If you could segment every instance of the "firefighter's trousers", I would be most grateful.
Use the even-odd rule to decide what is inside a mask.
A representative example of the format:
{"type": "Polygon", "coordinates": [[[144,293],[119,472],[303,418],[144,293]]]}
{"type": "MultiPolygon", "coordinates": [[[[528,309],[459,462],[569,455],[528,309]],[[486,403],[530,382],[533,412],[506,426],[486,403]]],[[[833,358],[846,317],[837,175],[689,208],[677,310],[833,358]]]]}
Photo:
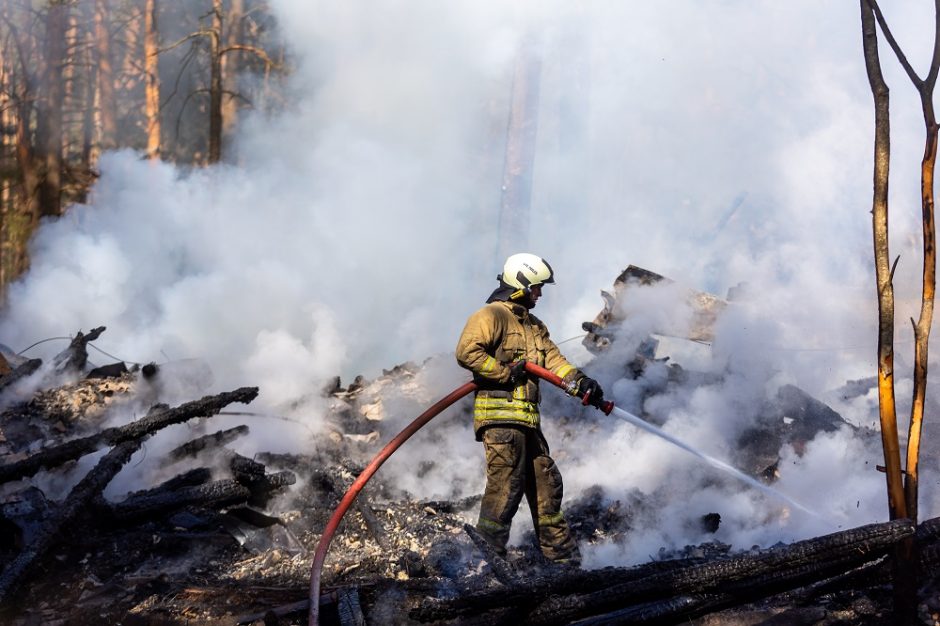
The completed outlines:
{"type": "Polygon", "coordinates": [[[500,554],[504,556],[509,538],[511,522],[524,494],[527,500],[542,553],[550,560],[576,564],[580,562],[580,554],[561,511],[563,488],[561,475],[549,453],[548,446],[539,430],[518,426],[490,426],[483,431],[483,438],[486,460],[487,482],[482,501],[477,529],[500,554]]]}

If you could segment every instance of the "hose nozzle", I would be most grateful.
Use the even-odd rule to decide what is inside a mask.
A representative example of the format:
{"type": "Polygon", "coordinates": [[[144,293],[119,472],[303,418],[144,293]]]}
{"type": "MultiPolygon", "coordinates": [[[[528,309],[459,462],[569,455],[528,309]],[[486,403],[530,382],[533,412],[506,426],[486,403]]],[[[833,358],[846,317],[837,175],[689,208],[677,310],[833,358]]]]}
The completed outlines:
{"type": "Polygon", "coordinates": [[[606,415],[610,414],[614,407],[614,403],[611,401],[606,401],[602,400],[599,402],[593,402],[591,399],[591,395],[588,391],[582,398],[582,405],[586,406],[589,405],[593,406],[604,413],[606,415]]]}

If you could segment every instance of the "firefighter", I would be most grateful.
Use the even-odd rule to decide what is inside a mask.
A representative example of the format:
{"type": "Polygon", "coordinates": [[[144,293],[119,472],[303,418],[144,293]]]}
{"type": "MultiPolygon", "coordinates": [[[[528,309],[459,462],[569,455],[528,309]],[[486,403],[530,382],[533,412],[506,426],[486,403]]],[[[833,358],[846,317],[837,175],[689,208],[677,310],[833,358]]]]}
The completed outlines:
{"type": "Polygon", "coordinates": [[[538,378],[525,376],[525,362],[530,361],[551,371],[568,383],[573,383],[578,396],[588,395],[597,403],[604,397],[600,385],[568,362],[551,339],[545,324],[529,312],[541,297],[543,285],[554,283],[553,270],[545,260],[535,254],[521,253],[508,257],[498,278],[500,286],[488,297],[487,304],[468,318],[455,352],[458,363],[471,371],[478,386],[474,402],[474,430],[477,440],[484,443],[487,480],[476,528],[498,554],[505,556],[512,518],[525,494],[542,553],[552,562],[580,565],[580,553],[561,511],[563,488],[561,475],[549,453],[549,448],[540,427],[538,378]]]}

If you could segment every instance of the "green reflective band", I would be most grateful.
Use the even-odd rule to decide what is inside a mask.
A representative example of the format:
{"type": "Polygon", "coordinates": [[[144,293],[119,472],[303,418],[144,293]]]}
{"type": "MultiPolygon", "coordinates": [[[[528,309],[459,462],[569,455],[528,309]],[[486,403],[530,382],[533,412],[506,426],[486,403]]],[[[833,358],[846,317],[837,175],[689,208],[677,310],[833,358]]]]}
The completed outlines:
{"type": "Polygon", "coordinates": [[[565,521],[562,512],[555,513],[557,514],[546,516],[538,516],[538,522],[540,526],[553,526],[562,524],[565,521]]]}
{"type": "Polygon", "coordinates": [[[493,357],[487,356],[485,361],[481,370],[482,373],[489,373],[493,371],[497,362],[493,357]]]}
{"type": "Polygon", "coordinates": [[[497,522],[490,520],[486,518],[480,517],[477,526],[484,529],[489,531],[500,532],[505,531],[508,527],[497,522]]]}
{"type": "Polygon", "coordinates": [[[555,373],[561,378],[567,377],[570,373],[576,369],[573,365],[564,365],[558,369],[555,373]]]}

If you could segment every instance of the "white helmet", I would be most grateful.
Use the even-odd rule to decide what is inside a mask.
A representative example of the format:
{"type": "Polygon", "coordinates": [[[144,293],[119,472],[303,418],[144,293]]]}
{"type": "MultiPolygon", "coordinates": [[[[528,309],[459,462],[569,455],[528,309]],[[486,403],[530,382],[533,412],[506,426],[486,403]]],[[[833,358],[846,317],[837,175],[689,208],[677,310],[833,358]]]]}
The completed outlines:
{"type": "Polygon", "coordinates": [[[507,258],[503,268],[503,272],[498,278],[503,282],[518,289],[527,290],[533,286],[554,283],[553,271],[549,263],[537,255],[526,253],[518,253],[507,258]]]}

